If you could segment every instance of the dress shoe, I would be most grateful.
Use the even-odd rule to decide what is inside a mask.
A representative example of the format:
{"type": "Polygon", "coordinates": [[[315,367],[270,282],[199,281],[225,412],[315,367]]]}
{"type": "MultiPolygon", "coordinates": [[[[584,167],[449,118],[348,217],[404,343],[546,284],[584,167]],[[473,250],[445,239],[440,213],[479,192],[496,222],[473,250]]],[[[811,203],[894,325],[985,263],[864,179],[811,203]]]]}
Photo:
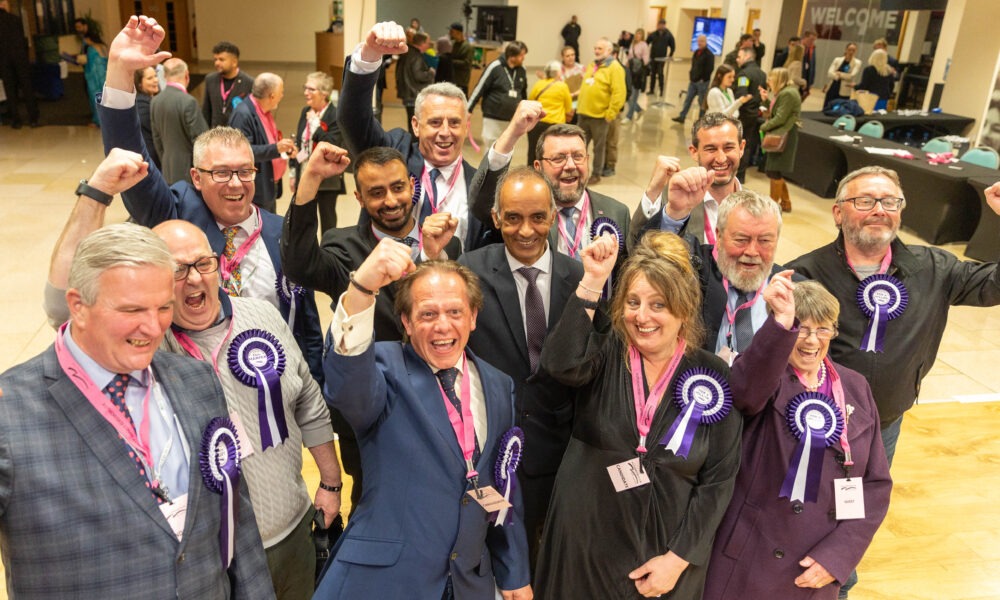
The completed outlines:
{"type": "Polygon", "coordinates": [[[685,118],[679,116],[674,118],[671,120],[678,123],[683,123],[685,122],[685,118]]]}
{"type": "Polygon", "coordinates": [[[592,185],[596,185],[600,183],[601,183],[601,177],[599,176],[591,176],[589,180],[587,185],[589,186],[592,185]]]}

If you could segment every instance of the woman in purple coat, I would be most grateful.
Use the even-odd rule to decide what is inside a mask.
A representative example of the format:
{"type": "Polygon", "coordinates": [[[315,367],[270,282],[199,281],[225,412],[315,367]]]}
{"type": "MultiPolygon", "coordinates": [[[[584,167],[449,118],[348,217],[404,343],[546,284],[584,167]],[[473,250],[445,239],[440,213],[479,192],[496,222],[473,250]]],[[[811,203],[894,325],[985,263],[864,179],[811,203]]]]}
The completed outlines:
{"type": "Polygon", "coordinates": [[[735,406],[745,415],[741,463],[733,498],[719,527],[708,569],[704,599],[833,599],[862,557],[887,512],[892,484],[880,434],[878,413],[867,382],[861,375],[826,358],[830,341],[837,333],[838,301],[816,282],[791,283],[789,270],[772,278],[763,295],[773,313],[732,368],[731,382],[735,406]]]}

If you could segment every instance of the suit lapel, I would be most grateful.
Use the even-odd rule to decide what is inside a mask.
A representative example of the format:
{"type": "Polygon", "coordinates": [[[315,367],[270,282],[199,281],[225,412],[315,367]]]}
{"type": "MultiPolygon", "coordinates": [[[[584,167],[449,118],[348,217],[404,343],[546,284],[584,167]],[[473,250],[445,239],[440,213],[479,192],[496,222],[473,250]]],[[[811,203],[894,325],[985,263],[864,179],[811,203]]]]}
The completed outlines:
{"type": "Polygon", "coordinates": [[[552,272],[550,296],[550,307],[547,328],[547,332],[550,332],[558,322],[561,316],[561,308],[564,307],[575,287],[570,271],[557,253],[553,253],[552,272]]]}
{"type": "Polygon", "coordinates": [[[520,302],[515,283],[504,253],[504,244],[496,244],[489,247],[490,257],[490,265],[493,275],[490,282],[494,290],[512,336],[524,361],[528,360],[528,353],[520,302]]]}
{"type": "Polygon", "coordinates": [[[480,481],[493,481],[493,466],[490,462],[490,458],[496,453],[495,445],[505,431],[500,431],[510,418],[505,419],[503,414],[505,405],[509,407],[509,398],[504,398],[503,387],[486,372],[482,363],[470,350],[466,349],[467,355],[476,365],[483,391],[487,420],[487,433],[484,440],[479,439],[481,454],[475,469],[481,474],[489,474],[480,477],[480,481]]]}
{"type": "Polygon", "coordinates": [[[455,459],[464,467],[464,460],[448,416],[437,380],[429,365],[414,352],[413,347],[406,343],[403,348],[403,354],[408,378],[416,395],[417,401],[423,408],[429,420],[438,432],[446,446],[450,448],[455,459]]]}

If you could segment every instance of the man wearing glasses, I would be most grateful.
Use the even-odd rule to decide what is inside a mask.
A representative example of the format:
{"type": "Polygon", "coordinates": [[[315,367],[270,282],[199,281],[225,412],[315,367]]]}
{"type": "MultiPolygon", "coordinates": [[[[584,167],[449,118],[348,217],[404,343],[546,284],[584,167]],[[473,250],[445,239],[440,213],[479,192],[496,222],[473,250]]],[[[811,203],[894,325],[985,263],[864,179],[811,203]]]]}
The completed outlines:
{"type": "MultiPolygon", "coordinates": [[[[283,274],[278,243],[283,220],[275,214],[258,209],[251,203],[255,192],[254,156],[249,142],[238,130],[218,126],[195,139],[191,172],[192,185],[180,181],[170,188],[154,165],[149,165],[149,175],[131,187],[98,190],[108,195],[108,203],[116,192],[121,192],[126,209],[137,223],[150,227],[170,219],[181,219],[191,222],[205,233],[211,247],[223,263],[220,269],[222,287],[231,295],[263,299],[278,308],[287,321],[294,314],[291,327],[316,381],[322,381],[322,337],[313,292],[292,285],[283,274]]],[[[167,53],[155,51],[165,34],[160,24],[145,17],[133,17],[111,43],[105,87],[99,110],[103,120],[102,134],[106,153],[117,147],[136,153],[146,162],[150,161],[139,130],[134,100],[133,72],[161,61],[167,53]]]]}

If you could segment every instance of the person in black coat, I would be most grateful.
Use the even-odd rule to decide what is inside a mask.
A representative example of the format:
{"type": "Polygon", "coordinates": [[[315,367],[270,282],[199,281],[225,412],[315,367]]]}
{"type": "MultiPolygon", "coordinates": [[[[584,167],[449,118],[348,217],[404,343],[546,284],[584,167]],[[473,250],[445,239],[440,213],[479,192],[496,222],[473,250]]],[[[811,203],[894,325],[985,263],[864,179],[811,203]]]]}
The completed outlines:
{"type": "Polygon", "coordinates": [[[148,67],[141,70],[137,70],[134,75],[134,82],[136,90],[136,107],[138,111],[143,140],[156,167],[161,168],[160,160],[153,141],[151,122],[150,103],[152,97],[159,93],[159,82],[155,67],[148,67]]]}
{"type": "Polygon", "coordinates": [[[697,96],[699,108],[705,106],[710,82],[712,78],[714,69],[714,56],[707,46],[707,37],[702,34],[697,37],[697,48],[692,56],[689,77],[689,86],[687,90],[684,104],[680,113],[673,121],[683,123],[691,107],[693,99],[697,96]]]}
{"type": "Polygon", "coordinates": [[[648,35],[647,42],[650,47],[650,66],[651,72],[649,94],[654,94],[657,79],[660,83],[660,95],[662,96],[665,90],[664,67],[668,58],[673,56],[676,47],[675,40],[671,32],[667,29],[665,20],[661,19],[658,23],[657,29],[648,35]]]}
{"type": "Polygon", "coordinates": [[[31,81],[28,49],[21,18],[10,13],[9,0],[0,0],[0,78],[4,83],[7,96],[7,116],[13,128],[21,128],[21,120],[18,108],[19,100],[26,105],[30,127],[39,126],[39,111],[31,81]]]}
{"type": "Polygon", "coordinates": [[[892,96],[895,83],[895,71],[890,67],[886,50],[876,49],[872,53],[868,61],[869,65],[862,71],[861,82],[855,86],[855,90],[864,90],[878,95],[878,100],[875,105],[875,110],[886,109],[888,100],[892,96]]]}
{"type": "Polygon", "coordinates": [[[575,50],[577,56],[579,56],[579,38],[581,34],[581,28],[578,23],[578,19],[576,15],[573,15],[570,22],[565,25],[561,31],[561,35],[564,41],[564,45],[571,47],[575,50]]]}
{"type": "MultiPolygon", "coordinates": [[[[317,144],[322,140],[343,148],[344,144],[337,120],[337,107],[329,100],[333,87],[333,78],[324,72],[315,72],[308,75],[303,88],[306,104],[303,108],[297,126],[295,139],[299,146],[299,151],[289,162],[292,172],[290,186],[294,194],[302,167],[317,144]]],[[[338,197],[344,192],[344,179],[342,174],[324,180],[320,185],[316,198],[318,204],[321,229],[323,233],[337,226],[336,202],[338,197]]]]}
{"type": "Polygon", "coordinates": [[[755,50],[751,47],[745,47],[738,51],[737,61],[740,67],[737,73],[735,96],[740,97],[747,95],[751,96],[750,100],[742,105],[739,112],[739,119],[743,126],[743,136],[746,141],[746,146],[741,161],[737,176],[740,181],[745,181],[746,168],[756,162],[760,145],[759,128],[762,121],[760,114],[761,100],[760,90],[767,87],[767,77],[756,62],[755,57],[755,50]]]}

